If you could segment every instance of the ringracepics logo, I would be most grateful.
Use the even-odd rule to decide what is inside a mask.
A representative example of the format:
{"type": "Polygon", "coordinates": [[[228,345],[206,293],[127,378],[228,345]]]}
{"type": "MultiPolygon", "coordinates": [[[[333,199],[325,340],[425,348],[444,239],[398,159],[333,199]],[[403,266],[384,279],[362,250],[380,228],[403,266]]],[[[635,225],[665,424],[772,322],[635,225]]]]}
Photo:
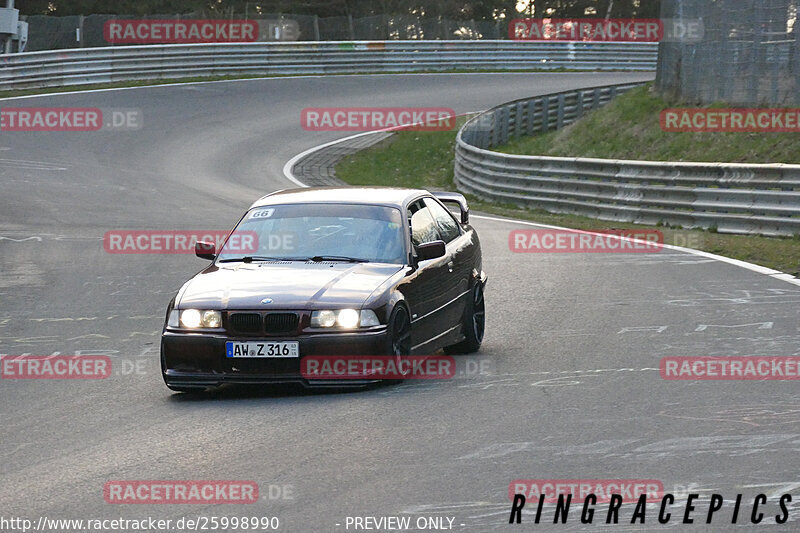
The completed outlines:
{"type": "Polygon", "coordinates": [[[125,131],[141,129],[143,123],[141,109],[117,109],[50,107],[21,107],[19,108],[3,108],[0,112],[0,132],[46,131],[61,132],[82,132],[104,130],[120,130],[125,131]]]}
{"type": "Polygon", "coordinates": [[[627,229],[598,230],[590,232],[553,229],[526,229],[512,231],[509,235],[509,247],[512,252],[519,253],[656,253],[663,249],[664,237],[662,232],[657,230],[649,230],[627,229]]]}
{"type": "Polygon", "coordinates": [[[107,21],[104,25],[104,39],[110,44],[192,43],[239,42],[253,42],[258,39],[259,29],[257,22],[250,20],[151,20],[118,19],[107,21]]]}
{"type": "Polygon", "coordinates": [[[308,356],[303,358],[301,362],[301,375],[307,379],[333,380],[362,379],[372,380],[395,379],[450,379],[456,375],[456,365],[453,356],[378,356],[356,355],[342,355],[338,356],[308,356]]]}
{"type": "Polygon", "coordinates": [[[660,121],[661,129],[665,132],[710,132],[714,133],[731,132],[756,132],[795,133],[800,132],[800,109],[750,109],[742,108],[720,109],[696,108],[685,108],[683,109],[665,109],[660,114],[660,121]]]}
{"type": "Polygon", "coordinates": [[[3,355],[0,359],[0,378],[5,379],[104,379],[110,376],[112,368],[110,357],[104,355],[84,356],[3,355]]]}
{"type": "Polygon", "coordinates": [[[415,131],[449,131],[454,129],[456,125],[456,115],[454,110],[449,108],[306,108],[301,111],[301,125],[305,131],[368,131],[401,129],[415,131]]]}
{"type": "Polygon", "coordinates": [[[663,357],[660,362],[660,376],[666,380],[800,380],[800,356],[776,356],[770,357],[748,356],[739,356],[735,357],[663,357]]]}
{"type": "MultiPolygon", "coordinates": [[[[565,492],[559,492],[552,515],[545,517],[549,522],[551,516],[553,524],[566,524],[569,520],[570,508],[579,512],[581,524],[603,523],[608,524],[620,524],[620,514],[623,523],[645,524],[648,519],[652,523],[657,520],[659,524],[692,524],[696,521],[711,524],[715,519],[729,524],[748,523],[753,524],[768,523],[774,520],[776,524],[784,524],[789,518],[789,504],[792,500],[792,494],[784,494],[779,497],[767,498],[766,494],[759,494],[747,501],[742,494],[737,494],[736,499],[728,501],[730,509],[720,513],[726,499],[720,494],[712,494],[710,498],[701,498],[699,493],[688,493],[685,502],[680,502],[675,509],[676,497],[671,493],[656,497],[648,492],[641,492],[628,496],[618,492],[611,494],[606,502],[593,492],[580,496],[570,491],[565,492]],[[631,512],[630,506],[623,512],[622,505],[636,503],[631,512]],[[708,510],[701,510],[696,507],[708,503],[708,510]]],[[[522,524],[522,511],[528,498],[524,493],[518,492],[512,495],[511,513],[508,524],[522,524]]],[[[545,503],[552,504],[553,498],[545,493],[534,497],[538,500],[533,522],[538,525],[542,520],[545,503]]],[[[567,483],[576,486],[586,482],[577,480],[567,483]]],[[[526,482],[521,482],[523,490],[526,482]]],[[[557,487],[550,486],[558,491],[557,487]]]]}
{"type": "Polygon", "coordinates": [[[135,481],[109,481],[104,485],[103,494],[106,503],[113,504],[249,504],[256,503],[259,498],[259,487],[254,481],[171,481],[137,480],[135,481]]]}
{"type": "Polygon", "coordinates": [[[181,230],[115,230],[106,232],[103,239],[103,245],[106,252],[113,254],[171,254],[194,253],[195,245],[198,241],[214,243],[218,251],[225,242],[224,253],[255,253],[259,248],[258,234],[253,231],[237,231],[229,235],[229,231],[181,230]]]}
{"type": "MultiPolygon", "coordinates": [[[[742,494],[737,494],[735,500],[728,500],[730,509],[720,512],[726,499],[720,494],[713,494],[707,499],[698,493],[691,493],[675,509],[676,495],[661,493],[656,497],[648,488],[640,488],[641,492],[633,492],[630,496],[617,492],[612,493],[605,502],[594,491],[582,496],[573,492],[574,488],[558,492],[558,488],[550,484],[558,493],[552,514],[544,519],[549,521],[551,515],[553,524],[568,524],[571,508],[578,511],[581,524],[603,523],[608,524],[619,524],[621,519],[623,523],[645,524],[648,519],[651,524],[656,520],[663,525],[673,523],[692,524],[696,521],[711,524],[715,519],[729,524],[747,523],[754,524],[774,522],[780,524],[787,522],[792,495],[787,493],[770,499],[764,494],[758,494],[748,502],[742,494]],[[699,505],[708,503],[708,511],[696,509],[699,505]],[[636,503],[631,512],[630,506],[623,512],[622,505],[636,503]]],[[[517,492],[512,495],[513,500],[508,524],[522,524],[522,511],[528,499],[524,493],[517,492]]],[[[543,518],[545,503],[552,503],[553,497],[545,493],[533,496],[538,500],[533,522],[538,525],[543,518]]],[[[577,486],[583,483],[596,483],[574,480],[566,484],[577,486]]],[[[612,481],[607,485],[600,481],[604,488],[619,483],[612,481]]],[[[527,482],[521,483],[523,491],[527,482]]],[[[651,482],[645,481],[649,488],[651,482]]]]}

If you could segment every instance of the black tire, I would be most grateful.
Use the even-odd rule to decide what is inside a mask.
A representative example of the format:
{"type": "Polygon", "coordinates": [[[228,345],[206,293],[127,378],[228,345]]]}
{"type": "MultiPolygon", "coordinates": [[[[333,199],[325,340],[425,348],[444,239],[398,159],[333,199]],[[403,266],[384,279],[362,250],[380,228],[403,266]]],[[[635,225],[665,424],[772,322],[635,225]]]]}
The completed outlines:
{"type": "MultiPolygon", "coordinates": [[[[402,358],[411,354],[411,324],[408,312],[404,305],[397,305],[390,316],[387,329],[387,344],[385,354],[395,357],[395,362],[400,369],[399,364],[402,358]]],[[[388,382],[401,382],[402,378],[395,380],[385,380],[388,382]]]]}
{"type": "Polygon", "coordinates": [[[465,307],[465,312],[462,321],[462,330],[465,336],[464,340],[456,344],[445,347],[445,353],[452,355],[472,353],[478,351],[482,343],[485,330],[485,306],[483,284],[479,282],[476,282],[471,292],[471,296],[465,307]]]}
{"type": "Polygon", "coordinates": [[[388,325],[387,348],[386,353],[389,355],[403,356],[411,354],[411,325],[408,312],[403,305],[398,305],[392,312],[388,325]]]}

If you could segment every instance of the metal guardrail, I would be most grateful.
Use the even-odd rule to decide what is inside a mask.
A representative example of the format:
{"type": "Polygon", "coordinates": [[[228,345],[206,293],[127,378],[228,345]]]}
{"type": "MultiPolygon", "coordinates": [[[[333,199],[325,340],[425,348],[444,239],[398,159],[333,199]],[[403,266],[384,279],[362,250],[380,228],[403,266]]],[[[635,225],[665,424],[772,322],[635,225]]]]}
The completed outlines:
{"type": "Polygon", "coordinates": [[[489,150],[515,137],[556,129],[579,119],[586,111],[604,104],[635,85],[618,85],[537,97],[506,103],[473,118],[457,134],[455,165],[455,180],[459,190],[487,200],[545,209],[550,212],[575,214],[606,220],[707,228],[716,228],[719,232],[774,235],[800,235],[800,165],[769,164],[679,163],[510,155],[489,150]]]}
{"type": "Polygon", "coordinates": [[[437,71],[493,69],[514,70],[538,69],[613,70],[630,71],[655,70],[659,45],[651,43],[614,43],[481,41],[428,41],[280,42],[123,46],[33,52],[0,56],[0,89],[19,89],[138,80],[228,75],[262,75],[437,71]]]}

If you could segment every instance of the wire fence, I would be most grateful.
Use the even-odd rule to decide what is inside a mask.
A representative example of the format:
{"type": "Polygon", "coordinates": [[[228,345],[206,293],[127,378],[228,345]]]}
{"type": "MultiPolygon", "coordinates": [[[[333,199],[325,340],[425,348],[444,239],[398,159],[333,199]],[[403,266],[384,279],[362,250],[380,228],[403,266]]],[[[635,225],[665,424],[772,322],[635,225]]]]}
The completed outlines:
{"type": "MultiPolygon", "coordinates": [[[[409,15],[379,15],[356,18],[344,16],[332,17],[319,17],[315,15],[299,15],[280,13],[259,14],[258,18],[243,14],[237,14],[224,18],[234,20],[253,20],[259,23],[258,41],[287,40],[313,41],[380,40],[447,40],[470,39],[496,40],[509,38],[507,21],[497,20],[455,20],[442,17],[420,17],[409,15]],[[270,29],[276,25],[291,29],[277,38],[270,29]]],[[[142,17],[130,17],[122,15],[52,16],[31,16],[23,17],[29,24],[29,38],[26,51],[35,51],[113,45],[105,40],[103,29],[107,21],[117,19],[147,19],[184,20],[209,17],[168,14],[142,17]]]]}
{"type": "Polygon", "coordinates": [[[662,19],[701,20],[704,30],[703,38],[698,42],[680,41],[662,42],[660,46],[657,86],[662,92],[682,101],[701,104],[723,102],[739,105],[783,105],[800,104],[800,25],[796,24],[800,0],[662,0],[662,19]]]}

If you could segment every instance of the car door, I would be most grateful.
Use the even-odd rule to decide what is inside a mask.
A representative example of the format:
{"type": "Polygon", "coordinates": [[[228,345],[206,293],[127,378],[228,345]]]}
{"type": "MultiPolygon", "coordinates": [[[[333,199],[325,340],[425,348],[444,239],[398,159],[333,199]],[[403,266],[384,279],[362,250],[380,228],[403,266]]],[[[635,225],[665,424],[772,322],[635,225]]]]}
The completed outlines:
{"type": "Polygon", "coordinates": [[[474,264],[474,249],[470,237],[460,226],[449,210],[434,198],[425,198],[425,203],[437,224],[437,228],[442,240],[446,243],[447,253],[449,257],[447,273],[442,280],[448,294],[447,307],[442,313],[442,317],[450,326],[457,326],[461,324],[466,303],[469,296],[470,281],[474,264]]]}
{"type": "MultiPolygon", "coordinates": [[[[443,257],[419,262],[416,268],[398,287],[409,306],[412,324],[412,345],[414,353],[425,354],[430,353],[439,347],[437,341],[447,332],[449,323],[442,320],[442,313],[446,308],[450,295],[444,281],[448,275],[450,258],[447,254],[443,257]]],[[[412,247],[442,239],[436,222],[422,198],[409,205],[407,213],[410,228],[412,247]]]]}

